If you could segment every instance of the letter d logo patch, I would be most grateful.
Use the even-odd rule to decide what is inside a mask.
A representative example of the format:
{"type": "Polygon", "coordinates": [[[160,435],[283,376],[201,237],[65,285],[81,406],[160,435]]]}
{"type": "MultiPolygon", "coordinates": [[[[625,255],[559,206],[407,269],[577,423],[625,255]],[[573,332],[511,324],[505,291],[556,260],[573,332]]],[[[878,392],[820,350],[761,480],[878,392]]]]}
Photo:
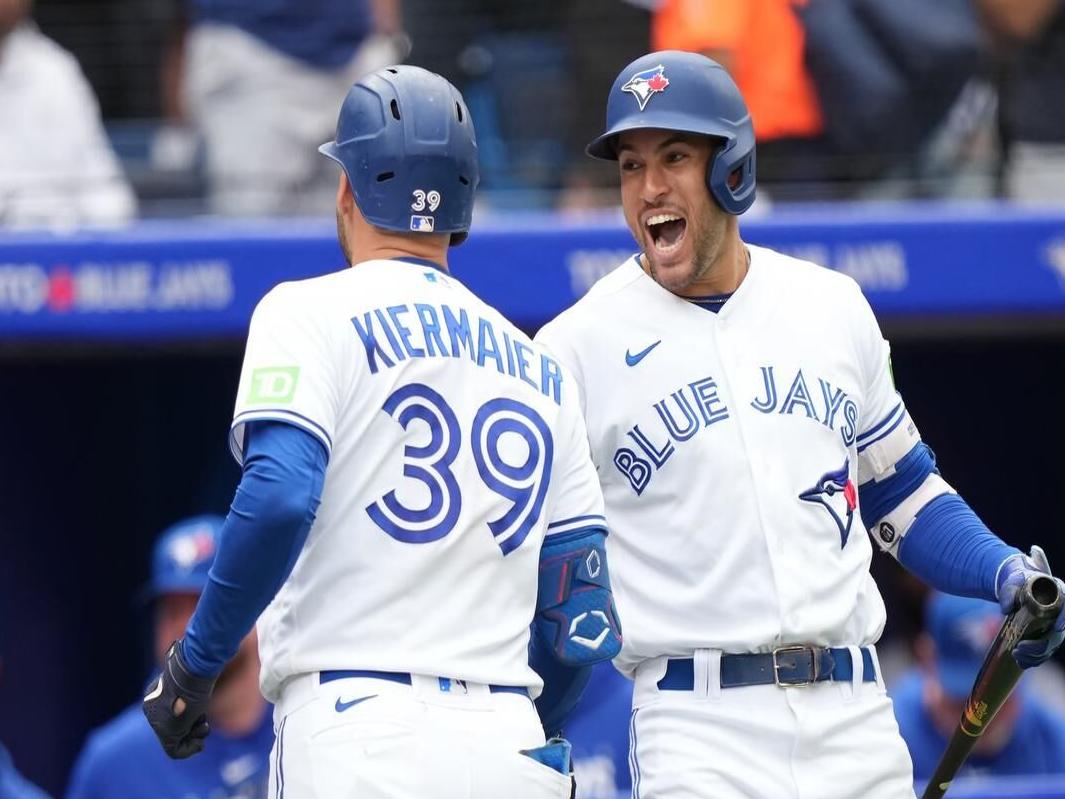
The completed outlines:
{"type": "Polygon", "coordinates": [[[299,374],[299,367],[266,367],[253,370],[248,402],[252,404],[282,404],[291,402],[294,396],[299,374]]]}

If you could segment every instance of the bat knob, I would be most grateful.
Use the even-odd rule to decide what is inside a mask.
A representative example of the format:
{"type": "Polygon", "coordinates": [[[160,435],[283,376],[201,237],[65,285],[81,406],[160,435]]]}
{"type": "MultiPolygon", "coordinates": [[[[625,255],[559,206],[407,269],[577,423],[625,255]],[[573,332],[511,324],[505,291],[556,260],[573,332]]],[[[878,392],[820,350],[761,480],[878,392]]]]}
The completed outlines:
{"type": "Polygon", "coordinates": [[[1060,586],[1057,580],[1051,576],[1042,574],[1031,576],[1025,588],[1025,603],[1039,616],[1047,615],[1060,610],[1062,599],[1060,586]]]}

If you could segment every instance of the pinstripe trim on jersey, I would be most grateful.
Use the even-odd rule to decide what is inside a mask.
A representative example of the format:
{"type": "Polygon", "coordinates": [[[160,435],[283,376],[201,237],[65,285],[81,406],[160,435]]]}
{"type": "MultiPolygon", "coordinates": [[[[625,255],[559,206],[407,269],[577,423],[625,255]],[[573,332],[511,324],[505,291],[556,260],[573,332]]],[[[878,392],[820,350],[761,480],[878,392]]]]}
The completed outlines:
{"type": "Polygon", "coordinates": [[[326,448],[327,454],[331,454],[332,442],[330,437],[323,427],[314,421],[297,413],[281,409],[263,409],[244,412],[235,417],[231,425],[229,439],[230,452],[239,465],[243,465],[243,451],[244,437],[241,433],[238,438],[238,428],[246,423],[254,421],[282,421],[304,429],[320,440],[326,448]]]}
{"type": "Polygon", "coordinates": [[[856,440],[859,454],[868,446],[885,437],[896,428],[906,415],[904,403],[899,402],[883,420],[864,433],[859,435],[856,440]]]}
{"type": "Polygon", "coordinates": [[[277,795],[278,799],[283,799],[284,793],[284,774],[283,763],[284,731],[287,720],[287,715],[282,721],[279,727],[277,743],[278,747],[277,766],[277,795]]]}
{"type": "Polygon", "coordinates": [[[630,741],[629,760],[630,776],[632,783],[632,795],[633,799],[639,799],[640,781],[640,772],[637,754],[637,749],[636,716],[639,709],[633,709],[630,719],[630,741]]]}
{"type": "Polygon", "coordinates": [[[582,515],[552,522],[547,525],[547,532],[551,535],[587,529],[606,529],[606,520],[604,516],[600,515],[582,515]]]}

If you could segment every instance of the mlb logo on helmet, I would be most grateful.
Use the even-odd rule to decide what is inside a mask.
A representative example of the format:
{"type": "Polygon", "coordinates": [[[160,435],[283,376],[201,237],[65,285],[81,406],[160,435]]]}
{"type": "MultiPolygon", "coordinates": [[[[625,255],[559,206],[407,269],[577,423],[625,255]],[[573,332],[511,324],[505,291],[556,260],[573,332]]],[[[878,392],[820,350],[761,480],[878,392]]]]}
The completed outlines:
{"type": "Polygon", "coordinates": [[[637,100],[640,110],[643,111],[654,94],[663,92],[669,85],[669,81],[664,74],[664,66],[660,64],[655,67],[635,74],[621,87],[621,91],[633,94],[637,100]]]}
{"type": "Polygon", "coordinates": [[[410,230],[417,232],[430,233],[434,231],[434,218],[430,216],[411,215],[410,230]]]}

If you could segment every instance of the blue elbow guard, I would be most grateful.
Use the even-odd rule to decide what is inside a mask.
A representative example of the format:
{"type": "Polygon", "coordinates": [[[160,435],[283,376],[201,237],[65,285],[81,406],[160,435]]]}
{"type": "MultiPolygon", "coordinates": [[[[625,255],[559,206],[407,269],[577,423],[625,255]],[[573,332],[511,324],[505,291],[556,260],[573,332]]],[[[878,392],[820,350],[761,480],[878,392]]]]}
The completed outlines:
{"type": "Polygon", "coordinates": [[[555,535],[547,538],[541,550],[537,606],[534,627],[560,663],[571,666],[586,666],[615,657],[621,649],[621,630],[611,593],[605,548],[606,531],[600,529],[555,535]]]}

